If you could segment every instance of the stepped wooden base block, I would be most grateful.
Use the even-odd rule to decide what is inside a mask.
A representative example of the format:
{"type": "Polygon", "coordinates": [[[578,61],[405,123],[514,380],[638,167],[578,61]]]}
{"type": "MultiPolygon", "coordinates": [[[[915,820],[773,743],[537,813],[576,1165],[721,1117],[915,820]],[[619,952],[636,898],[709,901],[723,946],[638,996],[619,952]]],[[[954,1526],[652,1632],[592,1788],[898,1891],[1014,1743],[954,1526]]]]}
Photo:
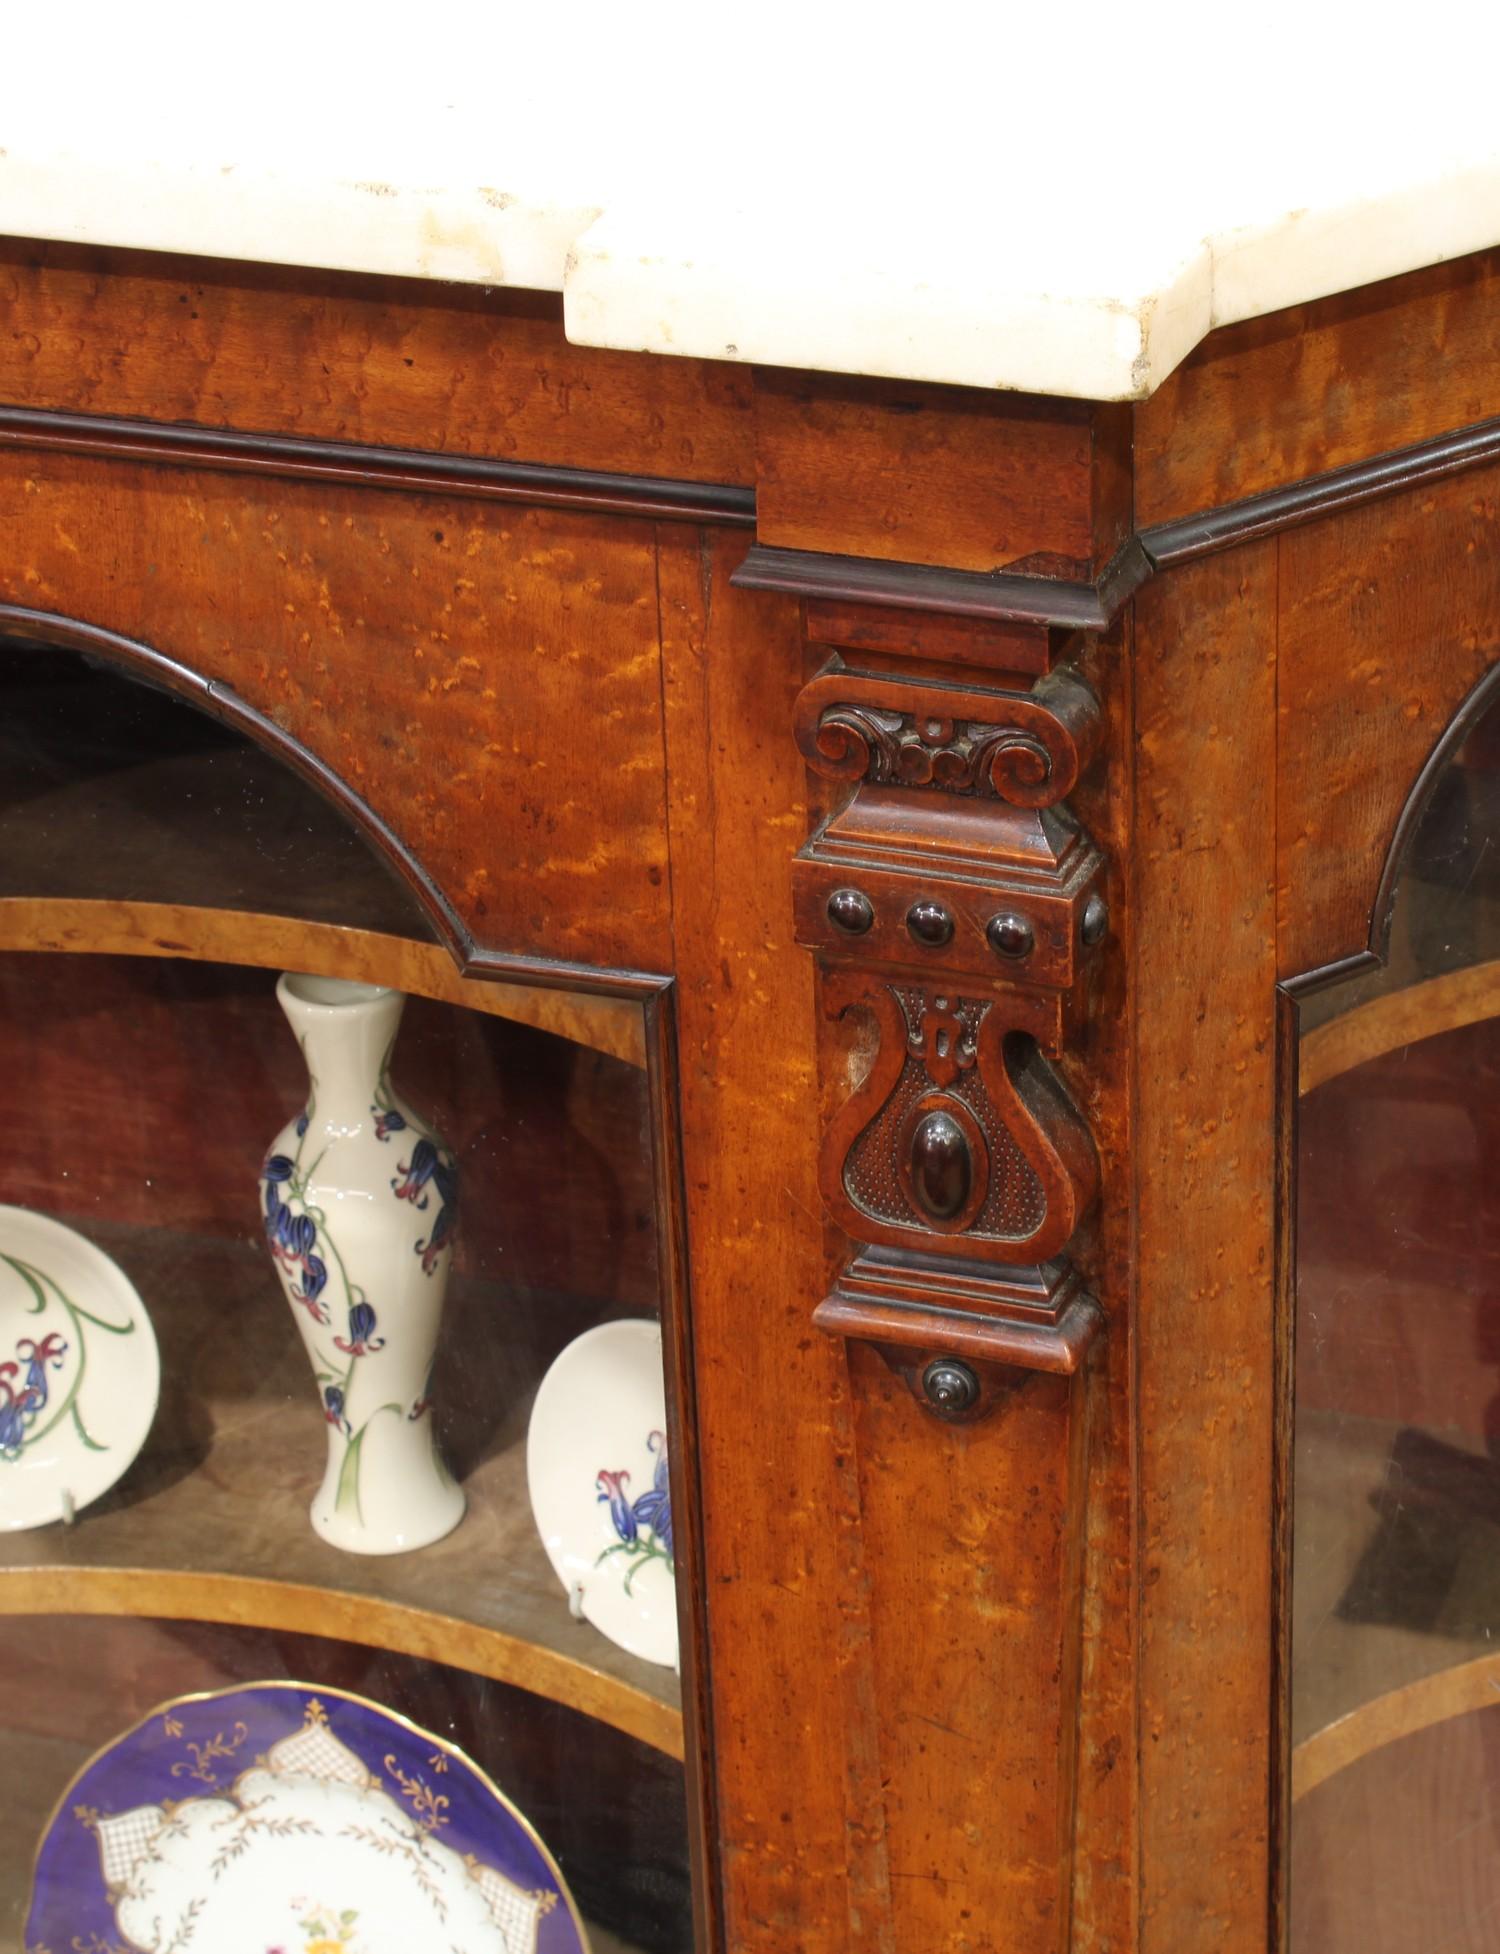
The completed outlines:
{"type": "Polygon", "coordinates": [[[830,1334],[857,1337],[909,1351],[951,1352],[979,1362],[1071,1376],[1080,1370],[1104,1320],[1096,1303],[1082,1292],[1076,1272],[1062,1262],[1029,1269],[977,1269],[897,1250],[869,1248],[845,1269],[834,1289],[814,1313],[814,1324],[830,1334]]]}

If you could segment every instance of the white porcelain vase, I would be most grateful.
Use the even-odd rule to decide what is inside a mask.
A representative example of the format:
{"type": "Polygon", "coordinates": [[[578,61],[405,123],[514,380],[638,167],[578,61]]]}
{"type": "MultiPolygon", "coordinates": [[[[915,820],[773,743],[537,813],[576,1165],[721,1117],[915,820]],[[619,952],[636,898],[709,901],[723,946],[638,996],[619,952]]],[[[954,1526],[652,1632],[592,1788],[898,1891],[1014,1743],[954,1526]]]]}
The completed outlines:
{"type": "Polygon", "coordinates": [[[314,1371],[327,1433],[327,1466],[310,1511],[313,1527],[324,1540],[351,1553],[384,1554],[416,1549],[446,1535],[462,1518],[465,1497],[443,1464],[435,1440],[430,1387],[457,1212],[457,1175],[452,1154],[391,1087],[388,1067],[406,997],[400,992],[354,982],[286,973],[279,978],[277,996],[303,1051],[310,1082],[307,1108],[276,1135],[262,1168],[260,1192],[266,1239],[314,1371]]]}

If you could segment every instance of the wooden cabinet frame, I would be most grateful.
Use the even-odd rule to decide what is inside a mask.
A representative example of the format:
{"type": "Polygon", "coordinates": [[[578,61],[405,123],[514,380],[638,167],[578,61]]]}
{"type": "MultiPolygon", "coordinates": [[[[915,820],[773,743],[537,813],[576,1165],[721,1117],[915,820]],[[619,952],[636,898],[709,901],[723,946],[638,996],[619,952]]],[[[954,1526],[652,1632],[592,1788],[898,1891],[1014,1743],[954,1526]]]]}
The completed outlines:
{"type": "Polygon", "coordinates": [[[12,328],[0,348],[0,630],[89,649],[235,723],[340,804],[416,889],[452,962],[412,987],[469,978],[649,1004],[650,1061],[675,1104],[661,1198],[688,1300],[673,1329],[681,1492],[693,1509],[687,1740],[699,1811],[703,1943],[743,1954],[1265,1954],[1280,1930],[1288,1120],[1295,1091],[1285,988],[1380,949],[1382,871],[1422,767],[1500,654],[1500,257],[1490,253],[1219,332],[1135,409],[581,351],[564,342],[557,303],[534,297],[17,243],[0,253],[12,328]]]}

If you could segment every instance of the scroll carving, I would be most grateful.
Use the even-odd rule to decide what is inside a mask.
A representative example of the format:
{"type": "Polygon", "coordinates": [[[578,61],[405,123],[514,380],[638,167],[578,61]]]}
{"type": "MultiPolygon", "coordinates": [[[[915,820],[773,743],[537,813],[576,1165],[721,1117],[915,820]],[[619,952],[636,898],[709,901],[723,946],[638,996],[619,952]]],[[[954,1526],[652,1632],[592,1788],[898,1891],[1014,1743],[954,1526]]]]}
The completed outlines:
{"type": "Polygon", "coordinates": [[[1100,715],[1092,694],[1072,673],[1060,669],[1023,694],[984,691],[936,682],[923,683],[918,706],[894,702],[914,689],[885,675],[850,670],[836,659],[806,687],[798,702],[797,738],[808,764],[829,778],[936,788],[956,795],[987,795],[1018,807],[1050,807],[1067,795],[1098,741],[1100,715]]]}

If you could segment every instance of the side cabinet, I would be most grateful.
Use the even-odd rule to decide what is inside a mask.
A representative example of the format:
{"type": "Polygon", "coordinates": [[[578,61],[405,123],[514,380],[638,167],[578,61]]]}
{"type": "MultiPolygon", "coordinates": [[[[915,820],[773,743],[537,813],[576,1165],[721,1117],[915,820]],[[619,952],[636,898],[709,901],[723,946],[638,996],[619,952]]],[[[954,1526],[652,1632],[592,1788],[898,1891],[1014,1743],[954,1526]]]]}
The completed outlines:
{"type": "MultiPolygon", "coordinates": [[[[1431,1393],[1393,1412],[1361,1361],[1319,1363],[1307,1315],[1354,1349],[1361,1325],[1298,1261],[1338,1206],[1298,1169],[1339,1125],[1319,1091],[1399,1052],[1427,1067],[1414,1118],[1480,1132],[1480,1099],[1431,1041],[1487,1021],[1486,717],[1498,661],[1499,262],[1478,257],[1212,335],[1147,402],[1081,403],[572,348],[552,299],[11,241],[0,371],[0,1201],[80,1230],[128,1269],[155,1324],[166,1383],[141,1456],[96,1503],[0,1530],[0,1729],[22,1766],[4,1774],[0,1916],[32,1954],[71,1943],[26,1930],[39,1840],[81,1897],[71,1945],[110,1947],[151,1839],[99,1856],[128,1800],[106,1774],[155,1744],[138,1804],[172,1826],[181,1791],[230,1800],[253,1719],[175,1706],[292,1682],[338,1719],[392,1714],[435,1747],[367,1771],[438,1859],[467,1752],[552,1852],[520,1954],[573,1954],[573,1903],[597,1954],[1326,1954],[1355,1915],[1324,1875],[1342,1835],[1315,1792],[1421,1730],[1430,1672],[1380,1669],[1379,1712],[1312,1687],[1293,1514],[1317,1513],[1350,1419],[1388,1417],[1425,1500],[1488,1521],[1486,1410],[1424,1357],[1431,1393]],[[327,1208],[279,1225],[256,1176],[309,1082],[272,995],[280,968],[408,996],[395,1070],[428,1096],[464,1190],[433,1426],[469,1504],[445,1543],[361,1562],[314,1539],[305,1519],[324,1444],[354,1441],[349,1373],[308,1375],[296,1321],[263,1254],[267,1220],[304,1279],[327,1208]],[[604,1412],[577,1401],[578,1494],[589,1550],[564,1579],[528,1503],[528,1419],[562,1354],[631,1320],[661,1354],[639,1455],[593,1455],[604,1412]],[[1471,868],[1464,955],[1431,961],[1442,849],[1471,868]],[[678,1665],[620,1642],[622,1612],[675,1626],[678,1665]]],[[[0,1350],[0,1497],[42,1400],[0,1350]]],[[[346,1278],[339,1361],[373,1361],[385,1302],[346,1278]]],[[[389,1176],[401,1201],[435,1187],[436,1140],[389,1176]]],[[[331,1946],[346,1904],[318,1894],[304,1917],[331,1946]]],[[[1477,1669],[1439,1722],[1485,1709],[1477,1669]]],[[[1487,1169],[1470,1159],[1469,1207],[1490,1216],[1487,1169]]],[[[488,1863],[455,1828],[454,1865],[488,1863]]]]}

